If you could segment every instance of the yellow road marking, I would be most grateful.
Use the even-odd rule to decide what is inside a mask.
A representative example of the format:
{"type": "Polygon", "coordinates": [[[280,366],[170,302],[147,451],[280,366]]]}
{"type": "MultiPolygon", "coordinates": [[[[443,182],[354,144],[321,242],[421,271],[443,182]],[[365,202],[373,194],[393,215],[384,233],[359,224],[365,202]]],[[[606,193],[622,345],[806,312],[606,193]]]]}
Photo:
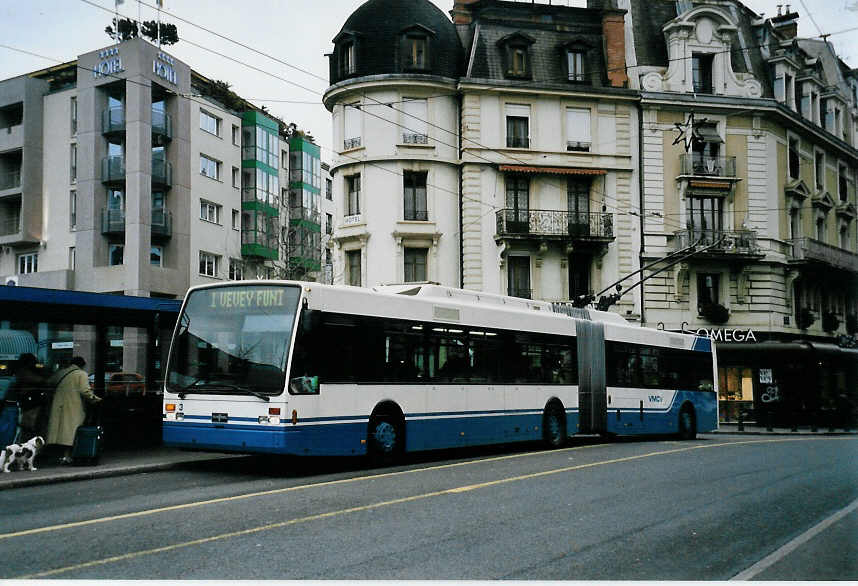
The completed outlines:
{"type": "Polygon", "coordinates": [[[30,535],[103,523],[204,506],[263,496],[268,496],[313,488],[358,482],[364,480],[373,480],[429,471],[433,471],[482,463],[499,461],[525,457],[552,454],[564,451],[572,451],[596,447],[599,444],[588,446],[579,446],[558,450],[521,453],[435,466],[364,476],[359,476],[343,479],[281,488],[207,500],[187,503],[80,521],[54,525],[0,534],[0,540],[30,535]]]}
{"type": "MultiPolygon", "coordinates": [[[[792,438],[728,442],[706,445],[698,445],[565,467],[500,479],[395,499],[313,515],[198,539],[152,549],[138,551],[17,577],[20,579],[35,579],[155,554],[276,529],[307,522],[335,517],[449,494],[457,494],[503,484],[589,468],[637,460],[657,456],[725,446],[803,441],[838,440],[854,440],[856,437],[840,437],[836,438],[792,438]]],[[[291,488],[305,488],[339,483],[344,481],[330,482],[291,488]]],[[[408,471],[365,477],[374,478],[398,475],[408,471]]],[[[420,470],[436,469],[462,465],[467,463],[459,463],[420,470]]],[[[269,494],[273,492],[286,492],[287,488],[255,494],[269,494]]],[[[488,461],[508,458],[501,457],[482,461],[488,461]]],[[[230,500],[237,497],[231,497],[223,500],[230,500]]]]}

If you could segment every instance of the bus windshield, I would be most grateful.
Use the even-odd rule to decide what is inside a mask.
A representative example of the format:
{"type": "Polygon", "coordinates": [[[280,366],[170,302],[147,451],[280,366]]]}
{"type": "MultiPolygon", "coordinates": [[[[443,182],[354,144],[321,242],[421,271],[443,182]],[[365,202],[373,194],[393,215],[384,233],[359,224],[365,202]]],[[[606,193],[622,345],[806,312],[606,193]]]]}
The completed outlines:
{"type": "Polygon", "coordinates": [[[180,317],[177,330],[172,344],[167,377],[167,391],[182,395],[193,393],[218,394],[249,394],[268,400],[269,395],[279,395],[284,389],[289,348],[300,296],[300,287],[287,285],[238,285],[192,291],[180,317]]]}

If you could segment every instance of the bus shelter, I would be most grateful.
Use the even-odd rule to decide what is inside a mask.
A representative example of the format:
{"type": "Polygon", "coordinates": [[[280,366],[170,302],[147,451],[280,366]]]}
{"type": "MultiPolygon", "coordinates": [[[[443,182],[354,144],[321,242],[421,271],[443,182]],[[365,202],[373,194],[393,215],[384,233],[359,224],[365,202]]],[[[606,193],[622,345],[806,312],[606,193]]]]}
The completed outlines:
{"type": "Polygon", "coordinates": [[[4,395],[14,376],[16,363],[21,354],[30,353],[36,355],[38,372],[45,377],[68,363],[74,355],[84,357],[91,387],[105,400],[101,403],[101,418],[107,433],[107,445],[160,441],[161,390],[170,338],[181,306],[180,300],[0,285],[0,395],[4,395]]]}

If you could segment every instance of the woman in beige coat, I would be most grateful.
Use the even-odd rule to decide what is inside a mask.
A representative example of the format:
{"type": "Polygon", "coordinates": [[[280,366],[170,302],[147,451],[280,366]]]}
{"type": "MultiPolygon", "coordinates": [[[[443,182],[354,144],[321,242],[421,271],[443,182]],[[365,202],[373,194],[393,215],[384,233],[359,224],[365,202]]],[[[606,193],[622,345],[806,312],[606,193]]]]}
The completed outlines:
{"type": "Polygon", "coordinates": [[[83,358],[75,356],[70,366],[60,369],[47,380],[46,385],[56,387],[50,414],[46,443],[62,445],[66,448],[61,463],[71,463],[71,450],[77,428],[84,423],[85,411],[82,397],[92,402],[97,402],[102,399],[95,395],[89,387],[87,374],[83,369],[85,362],[83,358]]]}

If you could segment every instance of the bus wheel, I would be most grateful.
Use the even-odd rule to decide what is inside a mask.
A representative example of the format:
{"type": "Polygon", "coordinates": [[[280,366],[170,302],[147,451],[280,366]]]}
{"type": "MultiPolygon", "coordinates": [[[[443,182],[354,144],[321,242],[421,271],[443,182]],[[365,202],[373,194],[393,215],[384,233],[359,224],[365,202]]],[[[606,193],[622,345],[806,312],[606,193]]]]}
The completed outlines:
{"type": "Polygon", "coordinates": [[[543,416],[543,440],[549,448],[561,448],[565,443],[567,438],[566,431],[565,415],[563,410],[558,404],[552,404],[546,407],[543,416]]]}
{"type": "Polygon", "coordinates": [[[391,462],[400,455],[403,447],[403,432],[401,426],[392,418],[388,416],[375,417],[370,420],[368,441],[369,445],[369,454],[372,460],[384,463],[391,462]]]}
{"type": "Polygon", "coordinates": [[[694,408],[689,405],[684,405],[681,410],[679,416],[678,435],[681,440],[691,440],[695,439],[697,434],[696,423],[696,418],[694,408]]]}

